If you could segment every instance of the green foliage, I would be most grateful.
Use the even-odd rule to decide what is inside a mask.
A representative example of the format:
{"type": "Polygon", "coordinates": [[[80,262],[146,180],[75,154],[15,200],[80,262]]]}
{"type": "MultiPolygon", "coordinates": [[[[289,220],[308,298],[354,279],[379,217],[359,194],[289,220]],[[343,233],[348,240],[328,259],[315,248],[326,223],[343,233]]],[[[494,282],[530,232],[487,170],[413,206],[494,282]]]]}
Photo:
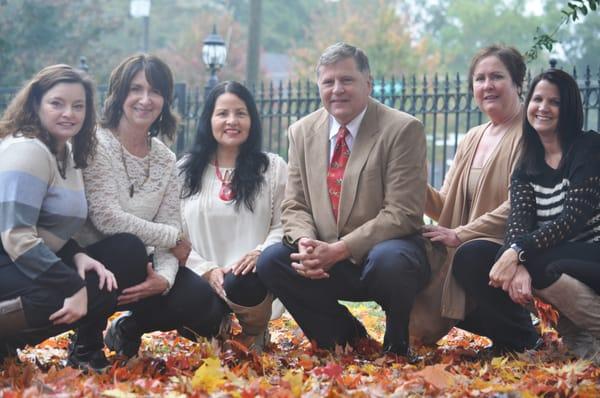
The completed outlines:
{"type": "Polygon", "coordinates": [[[529,60],[537,59],[539,52],[545,49],[551,52],[557,42],[556,35],[560,28],[564,25],[577,21],[581,18],[587,16],[590,11],[595,12],[599,10],[600,0],[573,0],[568,2],[566,7],[561,10],[563,17],[561,21],[557,24],[551,33],[547,33],[539,27],[537,29],[534,38],[534,43],[530,49],[525,54],[529,60]]]}
{"type": "Polygon", "coordinates": [[[546,17],[527,14],[524,1],[516,0],[482,0],[475,2],[471,0],[434,0],[426,2],[419,16],[425,26],[425,33],[431,36],[433,43],[440,52],[441,57],[440,62],[447,72],[464,74],[468,69],[472,56],[481,48],[494,43],[501,43],[515,47],[521,51],[525,51],[531,41],[531,26],[539,25],[546,17]]]}
{"type": "MultiPolygon", "coordinates": [[[[278,0],[262,0],[262,15],[261,38],[262,45],[267,51],[284,53],[293,46],[300,46],[304,45],[305,33],[307,26],[307,22],[310,18],[312,12],[319,10],[322,6],[322,0],[287,1],[278,0]]],[[[234,11],[234,17],[242,26],[247,26],[249,18],[249,0],[231,0],[232,7],[234,11]]]]}
{"type": "MultiPolygon", "coordinates": [[[[547,54],[540,54],[540,50],[551,49],[559,41],[568,61],[578,65],[598,65],[600,20],[600,0],[538,0],[544,11],[532,16],[522,0],[430,0],[342,0],[336,1],[314,0],[292,1],[262,0],[261,51],[288,53],[295,66],[294,77],[313,77],[314,65],[320,52],[335,41],[345,40],[364,48],[370,57],[375,77],[417,73],[465,73],[472,56],[477,49],[495,42],[512,45],[523,51],[530,48],[533,27],[541,26],[535,35],[535,62],[528,65],[535,70],[546,65],[547,54]],[[573,21],[566,30],[558,28],[573,21]]],[[[81,55],[86,56],[91,73],[99,84],[105,84],[110,72],[121,59],[141,49],[143,27],[142,20],[128,17],[130,0],[12,0],[0,0],[0,86],[17,86],[44,66],[55,63],[77,64],[81,55]]],[[[175,79],[202,86],[207,78],[207,71],[201,59],[202,42],[214,24],[229,44],[227,64],[218,76],[222,79],[244,79],[249,0],[152,0],[150,23],[150,51],[164,57],[174,71],[175,79]]]]}
{"type": "Polygon", "coordinates": [[[435,71],[439,65],[437,51],[431,47],[428,38],[411,37],[409,14],[399,11],[404,2],[379,0],[339,0],[341,1],[324,3],[322,7],[313,11],[309,20],[306,24],[304,44],[297,45],[288,52],[295,60],[295,76],[314,78],[314,68],[319,56],[326,47],[338,41],[344,41],[359,46],[368,54],[372,73],[374,77],[407,74],[435,71]]]}
{"type": "Polygon", "coordinates": [[[110,7],[94,0],[82,0],[75,2],[64,0],[47,0],[43,2],[33,0],[10,1],[0,7],[0,36],[2,50],[0,60],[0,85],[18,85],[43,67],[51,64],[62,63],[77,65],[80,56],[85,55],[91,65],[109,59],[114,49],[109,46],[99,46],[101,40],[110,36],[112,31],[121,24],[126,14],[115,14],[110,7]]]}

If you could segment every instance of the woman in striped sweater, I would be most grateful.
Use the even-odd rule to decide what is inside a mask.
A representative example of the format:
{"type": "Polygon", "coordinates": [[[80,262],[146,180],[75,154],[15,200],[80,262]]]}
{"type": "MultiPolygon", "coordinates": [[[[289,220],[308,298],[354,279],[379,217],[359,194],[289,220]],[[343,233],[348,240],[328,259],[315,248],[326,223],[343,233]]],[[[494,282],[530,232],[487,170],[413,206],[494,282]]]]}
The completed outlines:
{"type": "Polygon", "coordinates": [[[520,160],[513,174],[510,188],[511,208],[503,251],[490,271],[490,286],[505,290],[513,301],[525,305],[530,302],[534,294],[553,304],[561,314],[558,329],[571,352],[577,356],[598,359],[598,340],[600,336],[600,227],[600,135],[593,132],[583,132],[583,111],[580,93],[576,82],[570,75],[560,70],[552,69],[537,76],[532,82],[526,101],[526,115],[523,128],[523,148],[520,160]]]}
{"type": "Polygon", "coordinates": [[[103,264],[104,260],[94,255],[104,243],[83,250],[71,237],[84,223],[87,213],[87,205],[83,189],[82,169],[86,167],[95,147],[95,112],[92,81],[81,72],[67,65],[54,65],[43,69],[16,94],[0,122],[0,360],[27,344],[36,344],[51,336],[72,328],[78,329],[70,349],[68,360],[70,365],[99,370],[109,365],[103,353],[102,331],[117,302],[117,284],[114,276],[103,264]]]}

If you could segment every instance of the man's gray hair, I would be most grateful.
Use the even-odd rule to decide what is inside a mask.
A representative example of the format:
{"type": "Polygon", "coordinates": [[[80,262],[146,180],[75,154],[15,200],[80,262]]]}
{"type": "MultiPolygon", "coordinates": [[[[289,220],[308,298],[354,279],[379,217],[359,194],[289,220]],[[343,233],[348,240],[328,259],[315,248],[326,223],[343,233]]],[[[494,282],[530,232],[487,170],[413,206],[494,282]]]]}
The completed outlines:
{"type": "Polygon", "coordinates": [[[359,48],[343,42],[339,42],[330,46],[324,51],[320,57],[316,68],[317,76],[319,75],[319,70],[321,66],[334,64],[344,59],[351,58],[355,60],[357,67],[360,72],[370,76],[370,70],[368,58],[364,51],[359,48]]]}

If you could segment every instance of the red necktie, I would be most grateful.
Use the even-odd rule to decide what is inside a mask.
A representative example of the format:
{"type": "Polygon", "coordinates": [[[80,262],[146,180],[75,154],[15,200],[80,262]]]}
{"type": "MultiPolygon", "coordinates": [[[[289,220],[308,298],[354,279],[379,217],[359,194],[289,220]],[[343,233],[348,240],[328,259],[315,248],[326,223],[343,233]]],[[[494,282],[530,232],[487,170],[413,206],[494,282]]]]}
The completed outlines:
{"type": "Polygon", "coordinates": [[[350,155],[350,151],[346,141],[346,136],[350,133],[345,126],[341,126],[338,132],[333,154],[327,176],[327,186],[334,216],[337,221],[338,216],[340,196],[341,192],[341,187],[345,169],[347,163],[350,155]]]}

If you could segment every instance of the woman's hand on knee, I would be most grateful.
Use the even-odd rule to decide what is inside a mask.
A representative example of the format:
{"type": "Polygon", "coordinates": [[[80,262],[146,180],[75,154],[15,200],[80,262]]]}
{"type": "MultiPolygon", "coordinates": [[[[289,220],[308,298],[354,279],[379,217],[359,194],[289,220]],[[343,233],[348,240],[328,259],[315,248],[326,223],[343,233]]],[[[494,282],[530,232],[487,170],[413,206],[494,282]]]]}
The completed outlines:
{"type": "Polygon", "coordinates": [[[92,271],[96,272],[99,278],[99,289],[101,290],[105,287],[109,292],[118,288],[117,282],[114,274],[110,271],[101,263],[84,253],[78,253],[73,256],[73,260],[76,266],[79,275],[85,280],[85,272],[92,271]]]}
{"type": "Polygon", "coordinates": [[[221,268],[215,268],[203,274],[202,276],[210,285],[217,294],[223,298],[226,298],[226,293],[224,289],[224,275],[228,272],[221,268]]]}
{"type": "Polygon", "coordinates": [[[155,272],[152,263],[147,263],[147,276],[144,282],[130,287],[123,290],[121,295],[118,298],[118,305],[124,305],[139,301],[145,298],[161,294],[169,287],[169,283],[167,279],[155,272]]]}
{"type": "Polygon", "coordinates": [[[251,272],[256,272],[256,264],[259,257],[262,251],[257,250],[253,250],[245,255],[238,261],[232,266],[232,272],[234,275],[238,275],[242,274],[243,275],[247,274],[251,272]]]}
{"type": "Polygon", "coordinates": [[[67,324],[72,324],[87,314],[87,306],[88,302],[87,293],[87,289],[83,287],[73,295],[65,299],[62,308],[51,315],[49,319],[54,325],[67,324]]]}
{"type": "Polygon", "coordinates": [[[454,229],[446,228],[441,226],[429,225],[424,225],[422,231],[423,229],[422,235],[427,238],[434,242],[440,242],[448,247],[458,247],[462,242],[454,229]]]}

